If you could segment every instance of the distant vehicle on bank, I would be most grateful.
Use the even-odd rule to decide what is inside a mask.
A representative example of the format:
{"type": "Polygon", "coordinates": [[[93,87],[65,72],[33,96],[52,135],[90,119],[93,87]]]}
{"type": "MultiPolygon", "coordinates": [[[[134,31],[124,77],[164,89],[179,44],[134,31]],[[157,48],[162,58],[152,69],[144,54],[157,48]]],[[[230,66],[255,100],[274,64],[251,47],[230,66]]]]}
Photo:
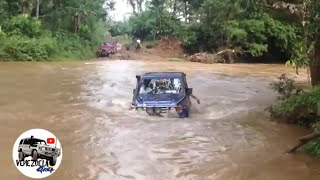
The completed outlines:
{"type": "Polygon", "coordinates": [[[111,42],[105,42],[101,44],[99,48],[96,52],[96,56],[99,57],[108,57],[112,54],[115,54],[116,50],[117,47],[116,47],[115,43],[111,42]]]}

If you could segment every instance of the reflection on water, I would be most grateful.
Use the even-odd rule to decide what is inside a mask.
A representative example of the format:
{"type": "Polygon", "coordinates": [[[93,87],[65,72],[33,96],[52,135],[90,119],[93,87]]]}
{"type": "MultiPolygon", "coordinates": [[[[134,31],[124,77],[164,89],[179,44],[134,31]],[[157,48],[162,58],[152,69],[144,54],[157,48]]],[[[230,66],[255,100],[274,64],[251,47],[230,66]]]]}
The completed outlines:
{"type": "Polygon", "coordinates": [[[57,172],[47,179],[137,179],[148,180],[179,179],[256,180],[298,180],[303,179],[320,180],[320,163],[300,153],[293,155],[283,154],[289,147],[296,142],[296,138],[307,132],[297,127],[277,124],[267,121],[263,109],[274,100],[274,94],[268,88],[268,81],[284,69],[278,66],[266,65],[207,65],[192,63],[125,61],[101,61],[99,62],[43,63],[28,64],[20,63],[2,63],[0,67],[0,120],[1,136],[0,143],[1,151],[0,158],[4,173],[0,174],[0,179],[24,179],[12,163],[11,154],[13,143],[20,133],[31,128],[45,128],[58,136],[64,149],[63,161],[57,172]],[[149,71],[186,71],[189,85],[194,88],[194,94],[202,100],[200,106],[194,102],[191,117],[187,119],[150,117],[144,112],[137,112],[129,109],[132,96],[132,90],[135,86],[135,75],[149,71]]]}

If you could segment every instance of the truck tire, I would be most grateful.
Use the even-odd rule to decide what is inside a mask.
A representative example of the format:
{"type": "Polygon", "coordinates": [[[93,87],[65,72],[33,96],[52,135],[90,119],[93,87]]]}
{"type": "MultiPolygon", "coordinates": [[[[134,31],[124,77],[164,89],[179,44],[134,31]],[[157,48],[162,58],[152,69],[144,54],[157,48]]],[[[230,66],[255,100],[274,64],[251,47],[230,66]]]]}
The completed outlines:
{"type": "Polygon", "coordinates": [[[24,161],[24,159],[25,157],[23,152],[21,151],[19,151],[18,156],[20,161],[24,161]]]}
{"type": "Polygon", "coordinates": [[[189,116],[190,108],[188,107],[183,107],[184,111],[183,109],[184,113],[182,114],[181,115],[178,111],[178,109],[176,109],[176,111],[179,117],[182,118],[188,118],[189,116]]]}
{"type": "Polygon", "coordinates": [[[52,157],[49,162],[50,166],[55,166],[57,159],[56,157],[52,157]]]}
{"type": "Polygon", "coordinates": [[[38,159],[38,154],[36,150],[33,150],[32,155],[32,160],[35,161],[38,159]]]}

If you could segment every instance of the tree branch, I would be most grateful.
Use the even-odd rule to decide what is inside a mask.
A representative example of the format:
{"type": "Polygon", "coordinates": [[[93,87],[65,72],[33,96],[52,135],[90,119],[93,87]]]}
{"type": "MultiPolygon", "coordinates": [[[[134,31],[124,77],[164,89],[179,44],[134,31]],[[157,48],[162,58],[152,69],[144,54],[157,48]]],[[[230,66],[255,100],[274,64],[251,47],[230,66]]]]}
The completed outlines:
{"type": "Polygon", "coordinates": [[[295,146],[288,151],[286,152],[288,153],[292,153],[294,152],[299,148],[312,140],[316,139],[320,137],[320,132],[316,132],[318,133],[312,133],[305,136],[299,138],[299,140],[300,142],[295,146]]]}

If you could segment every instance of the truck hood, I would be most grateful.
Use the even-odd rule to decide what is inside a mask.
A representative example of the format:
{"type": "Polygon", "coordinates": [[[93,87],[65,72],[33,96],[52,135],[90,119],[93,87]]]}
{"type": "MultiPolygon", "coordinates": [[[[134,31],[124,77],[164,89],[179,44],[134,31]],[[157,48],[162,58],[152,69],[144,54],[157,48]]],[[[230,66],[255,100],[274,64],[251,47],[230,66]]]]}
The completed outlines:
{"type": "Polygon", "coordinates": [[[156,94],[158,95],[150,94],[139,94],[137,97],[137,103],[141,105],[144,104],[148,106],[174,106],[178,104],[185,96],[186,95],[180,94],[156,94]]]}

